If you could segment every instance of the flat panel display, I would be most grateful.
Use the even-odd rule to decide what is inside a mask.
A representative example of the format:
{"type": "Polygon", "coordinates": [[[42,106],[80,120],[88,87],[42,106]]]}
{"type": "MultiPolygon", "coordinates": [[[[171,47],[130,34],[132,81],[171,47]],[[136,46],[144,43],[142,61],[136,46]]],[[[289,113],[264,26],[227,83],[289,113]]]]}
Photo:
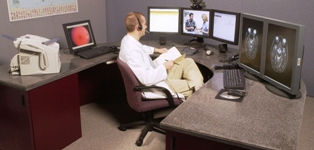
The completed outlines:
{"type": "Polygon", "coordinates": [[[264,71],[263,70],[263,66],[262,53],[265,46],[263,46],[266,36],[264,31],[266,26],[265,20],[263,17],[254,15],[246,14],[242,14],[241,17],[241,34],[240,53],[239,66],[244,69],[249,73],[258,77],[263,78],[262,76],[264,71]]]}
{"type": "Polygon", "coordinates": [[[238,44],[239,34],[240,14],[241,13],[237,13],[228,11],[217,10],[213,9],[215,10],[212,10],[212,16],[213,20],[212,25],[212,38],[218,41],[224,42],[224,43],[236,45],[238,44]]]}
{"type": "Polygon", "coordinates": [[[197,38],[196,39],[189,41],[196,41],[203,44],[204,40],[203,38],[210,38],[212,37],[211,28],[211,10],[208,9],[196,10],[189,8],[181,8],[181,33],[182,35],[191,36],[195,38],[197,38]]]}
{"type": "Polygon", "coordinates": [[[154,33],[173,34],[177,34],[179,33],[179,29],[180,23],[179,25],[180,15],[180,8],[170,7],[148,7],[148,30],[150,33],[154,33]]]}
{"type": "Polygon", "coordinates": [[[280,21],[281,20],[269,20],[267,32],[267,39],[265,61],[265,79],[270,83],[278,88],[287,92],[290,94],[295,95],[299,93],[299,86],[301,78],[301,68],[302,64],[303,54],[304,26],[292,23],[280,21]]]}
{"type": "Polygon", "coordinates": [[[82,50],[91,48],[96,46],[96,42],[94,37],[91,25],[90,20],[85,20],[81,21],[73,22],[63,24],[63,27],[64,31],[67,41],[68,47],[71,53],[75,53],[82,50]]]}

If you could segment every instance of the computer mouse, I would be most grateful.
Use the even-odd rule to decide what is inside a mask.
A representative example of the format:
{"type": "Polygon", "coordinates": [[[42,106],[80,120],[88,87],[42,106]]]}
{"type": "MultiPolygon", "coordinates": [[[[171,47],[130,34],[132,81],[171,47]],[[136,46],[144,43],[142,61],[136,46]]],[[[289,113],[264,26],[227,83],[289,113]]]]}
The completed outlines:
{"type": "Polygon", "coordinates": [[[211,56],[209,55],[213,55],[213,52],[211,50],[207,50],[205,51],[206,55],[211,56]]]}
{"type": "Polygon", "coordinates": [[[220,97],[227,99],[234,100],[236,100],[240,98],[240,96],[237,96],[229,95],[227,91],[226,92],[222,92],[220,95],[220,97]]]}
{"type": "Polygon", "coordinates": [[[118,49],[118,47],[116,46],[110,46],[111,49],[118,49]]]}
{"type": "Polygon", "coordinates": [[[246,94],[246,92],[242,92],[237,90],[231,89],[229,90],[228,91],[228,95],[237,96],[244,97],[246,94]]]}

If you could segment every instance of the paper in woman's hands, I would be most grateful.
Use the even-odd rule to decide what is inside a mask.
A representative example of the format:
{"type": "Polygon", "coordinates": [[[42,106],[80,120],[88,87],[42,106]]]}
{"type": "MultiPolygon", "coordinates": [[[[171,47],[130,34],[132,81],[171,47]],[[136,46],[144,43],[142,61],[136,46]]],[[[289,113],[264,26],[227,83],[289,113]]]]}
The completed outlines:
{"type": "Polygon", "coordinates": [[[173,48],[170,48],[167,52],[160,54],[160,56],[155,59],[154,59],[153,63],[154,62],[156,66],[161,65],[165,62],[167,61],[165,60],[172,60],[176,63],[178,63],[185,58],[185,54],[181,55],[181,54],[176,47],[171,47],[173,48]]]}

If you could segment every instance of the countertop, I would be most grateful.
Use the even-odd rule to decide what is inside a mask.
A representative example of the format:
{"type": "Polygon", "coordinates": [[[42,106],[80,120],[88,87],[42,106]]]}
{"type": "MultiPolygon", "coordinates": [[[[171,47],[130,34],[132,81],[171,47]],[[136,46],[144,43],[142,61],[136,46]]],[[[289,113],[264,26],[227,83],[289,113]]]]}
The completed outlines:
{"type": "MultiPolygon", "coordinates": [[[[194,136],[221,142],[251,149],[281,149],[285,150],[296,149],[297,141],[300,130],[305,100],[306,92],[305,84],[301,81],[301,89],[302,97],[299,99],[287,99],[273,94],[266,89],[263,83],[256,81],[246,79],[246,89],[247,95],[242,102],[219,100],[215,98],[218,92],[223,88],[222,70],[213,70],[215,65],[222,65],[218,60],[225,59],[235,53],[231,50],[226,53],[221,53],[213,48],[209,47],[215,54],[211,56],[205,55],[205,51],[201,48],[195,55],[187,56],[192,58],[198,63],[203,65],[213,71],[213,77],[209,80],[196,92],[183,103],[179,106],[161,122],[161,126],[166,129],[194,136]]],[[[111,53],[97,57],[88,60],[80,58],[69,53],[68,49],[60,50],[60,59],[62,63],[60,73],[41,75],[19,76],[13,76],[7,72],[10,68],[9,64],[0,66],[0,84],[16,88],[22,90],[28,91],[59,79],[81,71],[99,64],[114,61],[118,55],[111,53]]],[[[174,42],[163,47],[169,48],[176,45],[174,42]]],[[[150,42],[149,44],[157,47],[160,44],[150,42]]],[[[182,45],[177,45],[179,50],[182,50],[182,45]]]]}
{"type": "Polygon", "coordinates": [[[63,49],[59,51],[60,55],[61,67],[61,71],[58,73],[49,74],[33,75],[29,75],[19,76],[21,75],[14,76],[9,73],[8,73],[10,69],[10,64],[7,64],[0,66],[0,84],[26,91],[28,91],[46,84],[62,78],[76,73],[102,63],[106,63],[111,61],[116,59],[118,55],[113,53],[109,53],[101,56],[90,59],[84,59],[77,56],[71,55],[68,49],[63,49]]]}
{"type": "Polygon", "coordinates": [[[161,122],[161,126],[165,129],[189,135],[250,149],[280,149],[285,150],[296,149],[299,134],[301,126],[303,112],[306,94],[306,87],[302,80],[300,90],[302,97],[298,99],[289,99],[278,96],[268,91],[263,83],[255,81],[246,78],[246,88],[247,96],[240,102],[229,100],[222,100],[214,98],[223,87],[223,70],[214,70],[213,65],[220,64],[218,60],[230,54],[221,54],[217,50],[213,56],[205,56],[202,51],[197,54],[192,56],[196,62],[202,64],[213,71],[213,77],[208,81],[197,91],[183,103],[180,105],[161,122]]]}

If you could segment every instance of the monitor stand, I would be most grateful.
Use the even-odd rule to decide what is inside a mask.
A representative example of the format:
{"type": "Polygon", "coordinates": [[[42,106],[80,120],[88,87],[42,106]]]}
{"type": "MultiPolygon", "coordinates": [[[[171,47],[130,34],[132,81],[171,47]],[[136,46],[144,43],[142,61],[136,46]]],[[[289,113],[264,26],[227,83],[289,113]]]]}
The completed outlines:
{"type": "Polygon", "coordinates": [[[207,49],[206,48],[206,44],[204,44],[204,38],[198,37],[194,37],[193,39],[188,42],[184,43],[184,45],[186,45],[196,48],[200,49],[199,48],[207,49]],[[194,42],[195,40],[195,44],[194,42]]]}
{"type": "Polygon", "coordinates": [[[271,92],[279,96],[291,99],[297,99],[302,97],[302,95],[300,91],[296,94],[298,95],[292,95],[275,87],[275,86],[269,84],[265,84],[266,89],[271,92]]]}
{"type": "Polygon", "coordinates": [[[204,43],[204,39],[199,37],[194,37],[193,39],[188,42],[190,43],[192,42],[195,41],[202,44],[204,43]]]}
{"type": "Polygon", "coordinates": [[[260,78],[254,75],[247,72],[245,72],[244,75],[245,77],[254,81],[262,82],[264,81],[260,78]]]}

